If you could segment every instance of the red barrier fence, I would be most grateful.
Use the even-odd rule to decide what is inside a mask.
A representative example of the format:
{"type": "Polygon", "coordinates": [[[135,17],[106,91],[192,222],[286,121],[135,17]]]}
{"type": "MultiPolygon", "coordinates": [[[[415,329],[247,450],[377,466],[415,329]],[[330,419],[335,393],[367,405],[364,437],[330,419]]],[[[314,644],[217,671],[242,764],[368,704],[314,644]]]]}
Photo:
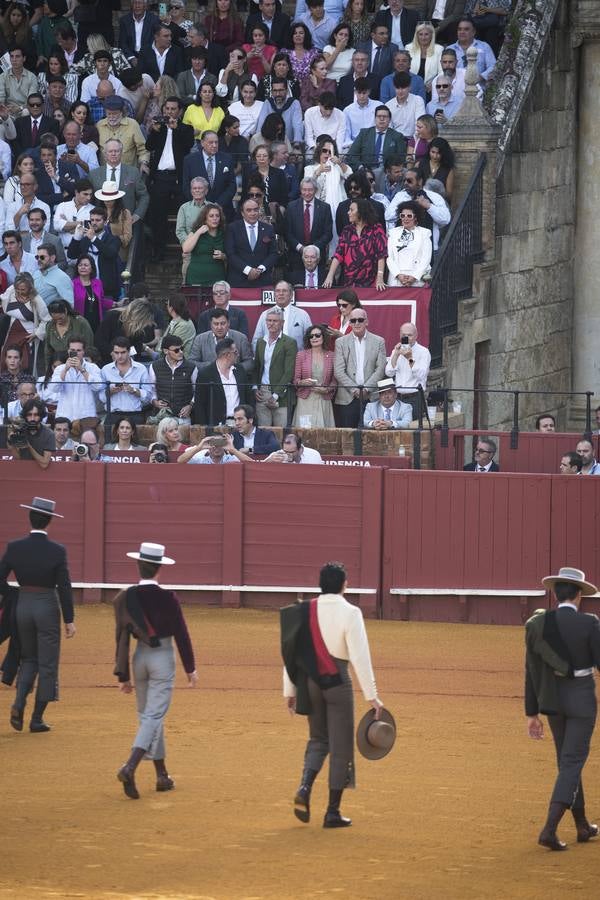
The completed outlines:
{"type": "Polygon", "coordinates": [[[136,570],[124,554],[145,539],[166,544],[178,565],[168,573],[177,585],[191,587],[190,597],[219,605],[279,606],[314,589],[319,567],[328,559],[340,559],[347,565],[351,589],[366,614],[392,618],[509,623],[517,624],[535,608],[548,602],[539,580],[562,565],[582,567],[591,581],[600,581],[600,556],[596,527],[600,514],[600,478],[502,473],[484,478],[471,473],[326,466],[233,465],[202,467],[111,466],[99,464],[53,465],[44,473],[28,462],[0,462],[3,515],[0,522],[0,545],[26,531],[26,513],[17,506],[37,495],[55,498],[65,519],[54,522],[51,535],[68,546],[73,581],[85,585],[84,600],[99,599],[105,586],[130,583],[136,570]]]}
{"type": "MultiPolygon", "coordinates": [[[[575,451],[577,443],[581,440],[581,434],[571,433],[518,432],[518,446],[511,449],[511,432],[506,432],[457,429],[448,431],[448,447],[442,447],[442,430],[434,429],[434,458],[436,470],[462,470],[465,461],[470,462],[472,458],[472,448],[477,437],[489,436],[493,438],[499,448],[495,458],[502,472],[537,473],[559,474],[559,465],[562,456],[571,451],[575,451]]],[[[600,452],[600,436],[594,435],[592,439],[597,459],[600,452]]]]}

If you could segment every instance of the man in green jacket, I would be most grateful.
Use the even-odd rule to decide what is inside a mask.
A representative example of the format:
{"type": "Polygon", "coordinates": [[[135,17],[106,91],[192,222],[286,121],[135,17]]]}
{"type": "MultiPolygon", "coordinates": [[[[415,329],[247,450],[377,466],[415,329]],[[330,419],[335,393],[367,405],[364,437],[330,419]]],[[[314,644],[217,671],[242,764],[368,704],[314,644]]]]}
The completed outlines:
{"type": "Polygon", "coordinates": [[[256,420],[259,426],[285,426],[291,417],[291,408],[293,404],[293,390],[290,386],[294,377],[297,344],[295,340],[283,334],[284,315],[280,309],[274,308],[268,312],[266,319],[267,335],[257,341],[255,359],[256,420]]]}

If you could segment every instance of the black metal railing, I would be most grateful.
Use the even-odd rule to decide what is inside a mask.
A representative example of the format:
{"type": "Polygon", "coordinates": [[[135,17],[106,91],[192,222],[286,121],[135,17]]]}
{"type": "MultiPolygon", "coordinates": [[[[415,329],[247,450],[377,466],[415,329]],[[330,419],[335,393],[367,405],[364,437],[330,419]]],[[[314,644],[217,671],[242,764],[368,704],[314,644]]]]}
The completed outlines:
{"type": "Polygon", "coordinates": [[[482,152],[478,159],[463,198],[447,230],[432,269],[430,313],[430,334],[429,347],[434,367],[442,364],[443,337],[456,332],[458,317],[458,303],[472,294],[473,265],[483,258],[482,228],[483,206],[483,173],[486,163],[486,156],[482,152]]]}

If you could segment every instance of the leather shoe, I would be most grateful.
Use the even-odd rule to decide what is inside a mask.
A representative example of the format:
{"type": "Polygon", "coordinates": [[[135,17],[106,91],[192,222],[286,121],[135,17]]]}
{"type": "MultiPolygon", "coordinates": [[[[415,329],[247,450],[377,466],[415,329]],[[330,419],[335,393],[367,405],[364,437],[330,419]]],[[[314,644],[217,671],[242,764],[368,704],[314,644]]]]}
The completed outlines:
{"type": "Polygon", "coordinates": [[[51,731],[51,727],[41,720],[33,720],[32,718],[29,728],[30,732],[35,733],[43,733],[51,731]]]}
{"type": "Polygon", "coordinates": [[[538,842],[539,844],[553,851],[563,851],[567,849],[567,844],[559,840],[556,834],[543,831],[539,834],[538,842]]]}
{"type": "Polygon", "coordinates": [[[135,785],[134,772],[130,769],[128,765],[124,765],[117,771],[117,778],[122,783],[125,794],[131,799],[139,799],[140,796],[135,785]]]}
{"type": "Polygon", "coordinates": [[[13,705],[10,711],[10,723],[13,729],[19,731],[23,731],[23,717],[24,711],[13,705]]]}
{"type": "Polygon", "coordinates": [[[352,820],[341,815],[339,811],[334,812],[327,812],[325,815],[323,825],[324,828],[342,828],[351,826],[352,820]]]}
{"type": "Polygon", "coordinates": [[[173,779],[169,776],[165,774],[157,777],[156,786],[156,792],[164,792],[169,791],[174,789],[175,783],[173,779]]]}
{"type": "Polygon", "coordinates": [[[294,798],[294,815],[302,822],[307,824],[310,820],[310,788],[305,785],[301,785],[298,789],[294,798]]]}
{"type": "Polygon", "coordinates": [[[577,843],[583,843],[587,842],[592,838],[598,836],[599,832],[598,825],[589,823],[585,826],[577,829],[577,843]]]}

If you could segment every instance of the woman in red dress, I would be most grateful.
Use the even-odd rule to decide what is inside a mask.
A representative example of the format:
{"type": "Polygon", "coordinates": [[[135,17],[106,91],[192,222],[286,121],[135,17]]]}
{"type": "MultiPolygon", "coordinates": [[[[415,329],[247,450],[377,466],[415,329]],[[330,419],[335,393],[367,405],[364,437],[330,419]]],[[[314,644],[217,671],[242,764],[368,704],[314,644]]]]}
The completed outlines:
{"type": "Polygon", "coordinates": [[[336,271],[343,266],[342,285],[361,287],[374,287],[379,291],[385,290],[384,272],[387,255],[387,238],[383,227],[377,220],[376,213],[367,199],[361,198],[351,203],[348,212],[349,224],[343,230],[327,276],[323,284],[323,288],[331,288],[336,271]]]}

